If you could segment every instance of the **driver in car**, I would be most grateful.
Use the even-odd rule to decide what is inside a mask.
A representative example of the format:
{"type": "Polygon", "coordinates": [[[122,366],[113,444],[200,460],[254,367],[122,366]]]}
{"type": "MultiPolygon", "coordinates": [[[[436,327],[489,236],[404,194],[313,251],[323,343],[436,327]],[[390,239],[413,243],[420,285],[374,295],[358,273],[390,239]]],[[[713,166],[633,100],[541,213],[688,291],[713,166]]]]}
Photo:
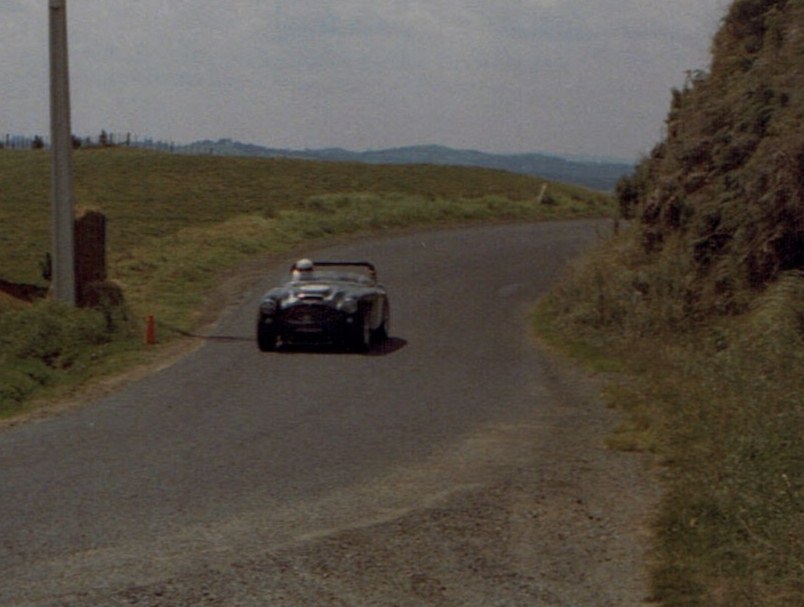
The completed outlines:
{"type": "Polygon", "coordinates": [[[292,277],[294,281],[309,280],[313,278],[313,270],[314,264],[310,259],[304,258],[299,260],[294,264],[292,272],[292,277]]]}

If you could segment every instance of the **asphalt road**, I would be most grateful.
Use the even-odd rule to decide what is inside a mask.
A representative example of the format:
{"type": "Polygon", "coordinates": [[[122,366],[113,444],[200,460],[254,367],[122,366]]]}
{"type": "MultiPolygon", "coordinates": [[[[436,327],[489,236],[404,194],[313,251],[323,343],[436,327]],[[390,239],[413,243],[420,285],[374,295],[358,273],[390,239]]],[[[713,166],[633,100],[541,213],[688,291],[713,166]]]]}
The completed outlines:
{"type": "MultiPolygon", "coordinates": [[[[569,258],[593,241],[606,224],[586,221],[488,227],[392,236],[309,253],[316,258],[371,259],[389,290],[392,307],[391,339],[382,350],[361,354],[324,350],[260,353],[252,330],[259,293],[283,280],[289,261],[266,270],[264,280],[235,307],[226,311],[203,346],[171,366],[81,408],[41,422],[26,424],[0,432],[0,605],[195,605],[388,604],[368,590],[331,590],[328,601],[303,596],[314,575],[296,575],[297,594],[275,586],[289,566],[277,565],[276,554],[303,544],[323,551],[321,542],[338,533],[387,525],[499,480],[505,462],[528,460],[532,442],[543,442],[537,457],[561,462],[567,457],[545,417],[558,404],[573,402],[573,386],[558,378],[533,346],[526,315],[569,258]],[[224,572],[269,558],[272,572],[241,577],[224,572]]],[[[472,604],[472,599],[438,603],[434,589],[429,597],[397,604],[472,604]]],[[[437,588],[460,584],[460,570],[437,588]]],[[[589,596],[603,596],[590,585],[589,596]]]]}

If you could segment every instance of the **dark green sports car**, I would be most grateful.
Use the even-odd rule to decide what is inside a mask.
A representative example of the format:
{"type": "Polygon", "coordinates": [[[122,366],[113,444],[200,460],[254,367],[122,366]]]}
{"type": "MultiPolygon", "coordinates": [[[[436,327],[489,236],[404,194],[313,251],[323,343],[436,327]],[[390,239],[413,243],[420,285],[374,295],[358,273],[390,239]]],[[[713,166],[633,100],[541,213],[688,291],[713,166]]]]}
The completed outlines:
{"type": "Polygon", "coordinates": [[[281,345],[298,344],[338,344],[360,351],[368,351],[372,345],[388,338],[390,323],[390,307],[385,287],[378,283],[375,267],[370,262],[314,261],[302,258],[291,266],[291,279],[283,285],[269,290],[260,301],[256,331],[257,344],[261,351],[271,351],[281,345]]]}

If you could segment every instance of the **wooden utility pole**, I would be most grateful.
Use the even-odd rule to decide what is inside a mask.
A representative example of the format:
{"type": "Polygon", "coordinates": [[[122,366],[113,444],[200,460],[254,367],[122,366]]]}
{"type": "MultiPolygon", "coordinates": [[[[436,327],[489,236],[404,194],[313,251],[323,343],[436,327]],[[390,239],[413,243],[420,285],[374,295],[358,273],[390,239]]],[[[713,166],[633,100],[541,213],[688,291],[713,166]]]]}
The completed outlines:
{"type": "Polygon", "coordinates": [[[68,60],[66,0],[49,0],[50,50],[50,93],[52,172],[52,198],[53,270],[52,279],[53,295],[56,300],[75,306],[76,302],[73,192],[72,181],[72,152],[68,60]]]}

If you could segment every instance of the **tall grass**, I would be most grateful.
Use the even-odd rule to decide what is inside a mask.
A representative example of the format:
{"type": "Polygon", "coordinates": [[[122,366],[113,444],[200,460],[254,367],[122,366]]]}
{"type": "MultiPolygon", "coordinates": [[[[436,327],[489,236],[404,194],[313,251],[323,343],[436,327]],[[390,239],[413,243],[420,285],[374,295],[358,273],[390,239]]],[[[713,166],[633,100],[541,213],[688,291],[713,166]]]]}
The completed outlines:
{"type": "Polygon", "coordinates": [[[130,336],[127,325],[117,322],[112,311],[75,309],[52,301],[44,301],[34,306],[10,306],[0,309],[0,414],[5,415],[21,410],[30,399],[48,389],[57,388],[66,389],[79,384],[98,373],[99,369],[109,364],[111,357],[128,347],[125,338],[130,336]]]}
{"type": "Polygon", "coordinates": [[[804,441],[800,440],[804,422],[804,276],[791,271],[754,300],[749,311],[738,317],[697,319],[689,314],[687,268],[639,258],[638,245],[627,235],[577,263],[570,274],[540,306],[539,323],[543,335],[560,334],[563,345],[592,364],[616,371],[605,393],[610,404],[624,412],[624,422],[609,442],[613,448],[654,453],[666,490],[656,524],[654,587],[656,599],[666,606],[789,606],[802,604],[804,571],[804,441]]]}

